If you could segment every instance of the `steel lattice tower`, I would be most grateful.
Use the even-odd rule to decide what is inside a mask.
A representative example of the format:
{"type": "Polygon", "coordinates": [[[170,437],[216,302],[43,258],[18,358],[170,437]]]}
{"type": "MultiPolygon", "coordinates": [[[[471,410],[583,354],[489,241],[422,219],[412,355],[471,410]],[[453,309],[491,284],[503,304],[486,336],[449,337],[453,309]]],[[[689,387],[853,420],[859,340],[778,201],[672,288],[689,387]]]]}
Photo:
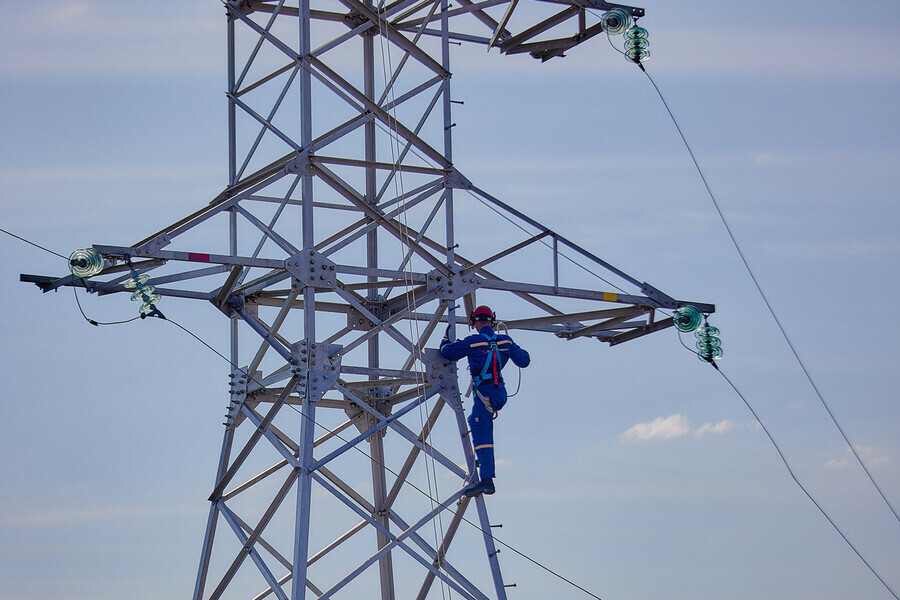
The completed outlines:
{"type": "Polygon", "coordinates": [[[484,498],[459,498],[476,470],[455,365],[443,360],[435,347],[444,328],[460,322],[480,297],[503,307],[508,329],[542,332],[566,339],[585,337],[615,345],[673,325],[669,311],[688,303],[709,314],[713,305],[681,302],[636,279],[477,187],[453,165],[450,45],[469,42],[548,61],[605,30],[597,15],[618,7],[639,18],[644,10],[592,0],[456,0],[401,0],[381,5],[355,0],[227,0],[229,183],[208,205],[130,247],[94,245],[106,261],[104,271],[90,278],[22,276],[47,291],[69,284],[98,293],[123,292],[133,270],[148,274],[159,295],[210,302],[230,323],[232,368],[224,437],[194,594],[194,599],[368,597],[374,587],[382,599],[434,597],[438,585],[470,599],[506,598],[484,498]],[[466,238],[457,232],[457,206],[476,202],[518,226],[519,240],[466,238]],[[483,541],[484,553],[477,561],[451,559],[447,553],[465,528],[483,541]],[[601,278],[605,291],[575,281],[572,256],[601,278]]]}

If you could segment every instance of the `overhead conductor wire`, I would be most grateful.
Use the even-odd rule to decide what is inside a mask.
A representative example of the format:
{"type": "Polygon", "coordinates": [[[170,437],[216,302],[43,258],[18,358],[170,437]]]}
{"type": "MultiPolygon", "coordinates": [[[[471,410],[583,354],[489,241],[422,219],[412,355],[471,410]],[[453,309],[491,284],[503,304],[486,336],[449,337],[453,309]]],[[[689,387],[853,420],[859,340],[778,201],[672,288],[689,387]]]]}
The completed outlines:
{"type": "MultiPolygon", "coordinates": [[[[462,516],[461,520],[483,533],[492,537],[494,541],[557,578],[597,600],[602,600],[597,595],[529,556],[494,535],[493,531],[486,531],[479,525],[462,516]]],[[[522,226],[511,219],[496,208],[475,194],[470,190],[466,190],[472,197],[524,232],[529,233],[522,226]]],[[[563,253],[559,253],[562,257],[588,272],[588,273],[625,293],[622,289],[563,253]]],[[[376,122],[377,126],[387,133],[391,142],[391,149],[393,155],[396,132],[376,122]]],[[[427,492],[407,480],[405,483],[420,493],[431,499],[432,503],[439,502],[432,495],[430,491],[427,492]]],[[[415,147],[409,147],[410,151],[423,161],[431,163],[433,161],[419,153],[415,147]]],[[[373,461],[378,462],[357,446],[355,449],[373,461]]],[[[392,118],[396,121],[396,105],[393,105],[390,113],[392,118]]],[[[404,210],[402,227],[408,230],[408,224],[405,219],[406,215],[404,210]]],[[[380,465],[394,475],[400,476],[384,464],[380,465]]],[[[399,179],[403,176],[398,164],[398,169],[395,179],[399,179]]],[[[544,245],[551,248],[543,239],[539,241],[544,245]]],[[[453,510],[447,507],[451,514],[456,514],[453,510]]],[[[381,55],[384,61],[384,50],[381,55]]],[[[391,55],[388,51],[388,62],[391,55]]],[[[406,270],[412,269],[409,264],[406,270]]],[[[434,461],[433,453],[430,458],[434,461]]],[[[437,484],[435,472],[435,486],[437,484]]],[[[443,594],[443,580],[442,582],[442,596],[443,594]]],[[[413,304],[415,300],[413,291],[413,304]]],[[[402,181],[398,184],[402,187],[402,181]]],[[[429,477],[429,488],[431,482],[429,477]]],[[[402,188],[400,194],[402,198],[402,188]]],[[[338,439],[342,439],[339,434],[338,439]]]]}
{"type": "MultiPolygon", "coordinates": [[[[599,596],[537,560],[526,554],[510,544],[495,536],[493,532],[484,530],[480,525],[464,517],[460,517],[463,521],[483,534],[491,536],[495,542],[555,577],[586,594],[596,600],[602,600],[599,596]]],[[[169,318],[165,320],[175,325],[190,335],[236,369],[246,375],[248,379],[260,385],[262,390],[268,390],[260,381],[236,365],[229,359],[187,328],[169,318]]],[[[314,424],[346,444],[350,442],[343,436],[312,418],[290,403],[288,406],[304,418],[311,420],[314,424]]],[[[373,463],[383,468],[394,476],[399,478],[400,474],[392,469],[387,465],[377,460],[370,454],[356,445],[352,448],[361,454],[373,463]]],[[[438,499],[434,498],[429,491],[425,490],[406,479],[404,483],[433,502],[440,503],[438,499]]],[[[446,510],[455,515],[456,511],[445,505],[446,510]]]]}
{"type": "Polygon", "coordinates": [[[56,256],[68,261],[68,257],[58,253],[38,244],[4,229],[0,228],[0,232],[4,233],[10,236],[56,256]]]}
{"type": "Polygon", "coordinates": [[[835,417],[799,354],[757,279],[751,267],[735,237],[716,199],[692,150],[665,99],[654,81],[643,65],[637,64],[647,76],[663,103],[688,151],[712,202],[740,258],[760,295],[794,357],[824,408],[849,448],[875,488],[896,519],[900,522],[900,516],[885,495],[835,417]]]}
{"type": "MultiPolygon", "coordinates": [[[[900,517],[872,476],[831,411],[806,367],[758,281],[719,205],[709,185],[696,157],[674,115],[658,86],[642,64],[638,61],[637,65],[650,81],[662,102],[686,148],[710,198],[745,268],[804,374],[839,432],[873,485],[896,518],[900,521],[900,517]]],[[[859,551],[795,475],[781,449],[769,431],[745,397],[715,362],[709,362],[740,397],[768,437],[779,455],[792,479],[864,564],[891,594],[894,598],[900,600],[897,595],[859,551]]]]}
{"type": "MultiPolygon", "coordinates": [[[[885,497],[842,430],[825,402],[768,301],[753,273],[721,211],[712,192],[686,139],[658,87],[642,65],[637,64],[650,80],[659,95],[685,144],[722,221],[753,281],[800,365],[835,424],[845,439],[859,462],[896,517],[896,512],[885,497]]],[[[894,597],[899,598],[874,570],[821,507],[796,478],[780,448],[748,402],[725,374],[714,363],[713,365],[739,395],[765,432],[773,444],[793,479],[857,555],[894,597]]],[[[510,550],[537,566],[595,599],[600,600],[598,596],[549,568],[496,537],[490,532],[495,541],[510,550]]],[[[171,319],[167,319],[235,368],[241,370],[230,360],[201,338],[185,327],[171,319]]],[[[62,255],[1,228],[0,231],[31,245],[64,259],[69,260],[62,255]]],[[[524,231],[523,227],[475,194],[467,190],[472,196],[508,221],[524,231]]],[[[621,290],[622,289],[582,265],[563,253],[559,253],[566,259],[608,284],[621,290]]],[[[126,323],[134,320],[110,322],[97,322],[87,317],[81,309],[82,316],[94,325],[109,325],[126,323]]],[[[422,494],[434,500],[430,493],[423,490],[407,480],[405,484],[410,486],[422,494]]],[[[467,519],[463,518],[469,525],[487,534],[479,525],[467,519]]],[[[374,458],[358,447],[354,446],[356,450],[374,462],[374,458]]],[[[290,404],[291,408],[306,418],[310,418],[295,407],[290,404]]],[[[329,428],[319,423],[314,421],[316,425],[327,431],[332,432],[329,428]]],[[[385,465],[380,465],[396,476],[399,475],[385,465]]],[[[333,434],[346,443],[346,440],[339,434],[333,434]]],[[[76,294],[76,302],[81,306],[76,294]]],[[[255,379],[248,374],[249,379],[255,379]]],[[[418,155],[414,147],[413,152],[418,155]]],[[[543,245],[548,245],[542,240],[543,245]]]]}
{"type": "MultiPolygon", "coordinates": [[[[578,584],[529,556],[497,537],[490,531],[486,531],[479,525],[464,517],[460,519],[483,533],[492,537],[494,541],[545,571],[551,575],[557,578],[597,600],[601,600],[600,597],[578,584]]],[[[469,195],[522,231],[528,233],[524,227],[510,218],[495,207],[471,191],[467,189],[469,195]]],[[[621,292],[626,293],[623,289],[597,274],[564,253],[558,253],[565,259],[584,270],[595,277],[617,289],[621,292]]],[[[387,133],[391,141],[391,146],[392,154],[394,151],[394,144],[397,132],[385,127],[376,121],[376,125],[386,133],[387,133]]],[[[430,498],[432,502],[439,502],[429,493],[407,480],[405,483],[420,493],[430,498]]],[[[410,147],[409,151],[425,162],[429,163],[433,163],[433,161],[419,152],[415,147],[410,147]]],[[[362,449],[355,447],[356,450],[366,456],[372,461],[377,463],[374,458],[370,456],[362,449]]],[[[396,105],[393,105],[390,113],[392,118],[396,121],[396,105]]],[[[394,475],[400,476],[383,463],[381,466],[394,475]]],[[[395,179],[402,177],[402,172],[397,164],[398,170],[395,179]]],[[[404,220],[402,224],[405,229],[408,229],[408,225],[405,219],[405,211],[403,212],[404,220]]],[[[545,240],[540,240],[540,243],[552,249],[552,248],[545,240]]],[[[447,507],[451,514],[456,514],[453,510],[447,507]]],[[[336,435],[339,439],[343,439],[340,435],[336,435]]],[[[390,54],[388,51],[388,60],[390,60],[390,54]]],[[[323,427],[327,432],[329,428],[323,427]]],[[[413,295],[413,303],[416,301],[413,295]]],[[[410,265],[407,269],[412,269],[410,265]]],[[[433,454],[431,458],[434,462],[433,454]]],[[[400,184],[402,187],[402,180],[400,184]]]]}
{"type": "MultiPolygon", "coordinates": [[[[523,558],[553,576],[597,600],[602,600],[600,597],[537,560],[531,557],[510,544],[495,536],[493,532],[484,530],[480,525],[462,516],[461,520],[485,535],[489,535],[497,543],[523,558]]],[[[166,318],[165,321],[174,325],[192,337],[235,369],[241,372],[251,380],[260,385],[261,389],[267,389],[265,385],[238,366],[231,360],[189,329],[171,318],[166,318]]],[[[293,405],[287,405],[304,418],[309,419],[317,426],[345,443],[350,443],[347,439],[309,416],[293,405]]],[[[69,261],[68,258],[64,256],[1,228],[0,231],[40,249],[69,261]]],[[[396,477],[400,477],[399,473],[377,460],[367,452],[354,445],[355,450],[396,477]]],[[[409,486],[433,502],[439,502],[432,494],[406,479],[403,484],[409,486]]],[[[131,321],[103,322],[95,322],[85,316],[92,324],[112,325],[126,323],[131,321]]],[[[457,514],[453,509],[445,507],[452,514],[457,514]]]]}
{"type": "MultiPolygon", "coordinates": [[[[462,516],[461,520],[482,533],[491,537],[497,543],[553,576],[597,600],[602,600],[599,596],[499,538],[491,531],[486,531],[478,524],[462,516]]],[[[266,390],[266,386],[196,334],[170,317],[163,320],[172,324],[192,337],[231,366],[259,385],[261,389],[266,390]]],[[[317,426],[345,443],[350,443],[343,436],[312,418],[293,405],[287,405],[305,419],[309,419],[317,426]]],[[[44,251],[69,261],[68,257],[48,249],[27,239],[0,228],[0,231],[44,251]]],[[[397,478],[401,475],[354,444],[353,448],[373,463],[383,468],[397,478]]],[[[81,313],[88,322],[94,325],[116,325],[128,323],[140,318],[140,316],[125,321],[103,322],[96,321],[87,317],[83,310],[76,294],[75,298],[81,313]]],[[[404,483],[433,502],[440,502],[432,494],[406,479],[404,483]]],[[[452,515],[457,513],[449,507],[445,507],[452,515]]]]}
{"type": "MultiPolygon", "coordinates": [[[[482,533],[491,537],[497,543],[528,561],[546,572],[597,600],[601,600],[600,597],[537,560],[524,553],[510,544],[495,536],[492,531],[486,531],[478,524],[462,516],[461,520],[482,533]]],[[[171,318],[163,319],[174,325],[192,337],[235,369],[245,374],[249,379],[259,384],[262,390],[267,388],[250,374],[247,373],[226,356],[189,329],[171,318]]],[[[87,317],[78,298],[77,291],[73,286],[76,302],[80,312],[85,319],[93,325],[115,325],[128,323],[140,318],[139,316],[124,321],[102,322],[87,317]]],[[[1,228],[0,231],[46,252],[68,261],[68,257],[1,228]]],[[[314,424],[346,443],[349,443],[344,437],[316,421],[293,405],[288,406],[303,417],[312,420],[314,424]]],[[[355,450],[397,477],[401,476],[388,466],[379,462],[372,456],[354,444],[355,450]]],[[[404,483],[428,498],[434,503],[439,501],[435,499],[431,492],[425,490],[406,479],[404,483]]],[[[563,257],[602,280],[607,281],[591,271],[573,259],[560,252],[563,257]]],[[[500,214],[496,208],[487,203],[482,199],[472,194],[478,200],[500,214]]],[[[412,152],[425,160],[429,160],[422,156],[412,147],[412,152]]],[[[447,507],[451,514],[456,514],[454,510],[447,507]]],[[[434,473],[435,486],[437,482],[436,472],[434,473]]],[[[431,477],[428,477],[429,487],[431,486],[431,477]]],[[[440,548],[436,548],[436,552],[440,552],[440,548]]],[[[430,457],[433,463],[433,453],[430,457]]],[[[404,223],[407,229],[409,224],[404,223]]],[[[415,303],[414,296],[411,302],[415,303]]],[[[392,115],[395,120],[397,115],[392,115]]],[[[508,219],[507,215],[501,215],[508,219]]],[[[521,229],[521,225],[515,224],[521,229]]],[[[443,524],[440,528],[443,532],[443,524]]],[[[394,151],[392,142],[392,152],[394,151]]]]}
{"type": "MultiPolygon", "coordinates": [[[[600,597],[554,570],[497,537],[490,531],[486,531],[478,524],[462,516],[461,520],[482,533],[491,537],[497,543],[523,558],[553,576],[597,600],[602,600],[600,597]]],[[[184,326],[169,317],[163,320],[174,325],[192,337],[235,369],[241,372],[251,380],[260,385],[261,389],[268,389],[262,383],[238,366],[230,359],[200,337],[184,326]]],[[[350,443],[344,437],[309,416],[293,405],[287,405],[304,418],[309,419],[317,426],[345,443],[350,443]]],[[[4,233],[44,251],[68,261],[68,257],[51,250],[27,239],[0,228],[0,232],[4,233]]],[[[399,478],[399,474],[387,465],[382,463],[356,445],[352,445],[354,449],[395,476],[399,478]]],[[[82,309],[76,293],[75,297],[81,313],[88,322],[95,325],[114,325],[128,323],[140,317],[123,321],[107,322],[98,322],[87,317],[82,309]]],[[[439,502],[432,494],[406,479],[404,483],[428,498],[433,502],[439,502]]],[[[457,514],[453,509],[445,507],[452,514],[457,514]]],[[[440,552],[439,548],[435,550],[440,552]]]]}
{"type": "MultiPolygon", "coordinates": [[[[87,322],[94,326],[107,325],[115,325],[128,323],[140,318],[140,316],[125,320],[109,322],[100,322],[90,318],[85,314],[77,294],[77,288],[73,286],[73,292],[77,306],[81,314],[87,322]]],[[[12,237],[48,253],[63,259],[68,263],[70,259],[63,255],[25,238],[15,234],[5,229],[0,228],[0,232],[4,233],[12,237]]]]}

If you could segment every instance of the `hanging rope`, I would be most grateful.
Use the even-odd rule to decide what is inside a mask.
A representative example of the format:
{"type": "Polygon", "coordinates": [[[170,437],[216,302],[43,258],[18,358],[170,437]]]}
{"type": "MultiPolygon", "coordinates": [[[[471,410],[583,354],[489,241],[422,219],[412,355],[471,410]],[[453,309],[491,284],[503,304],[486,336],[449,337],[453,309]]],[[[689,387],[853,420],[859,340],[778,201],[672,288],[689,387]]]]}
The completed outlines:
{"type": "MultiPolygon", "coordinates": [[[[402,239],[408,236],[409,229],[403,175],[398,163],[401,143],[394,127],[389,127],[389,144],[393,169],[390,175],[393,180],[395,196],[400,199],[400,224],[401,238],[398,240],[404,276],[404,292],[407,306],[409,333],[413,346],[410,350],[412,358],[412,367],[415,374],[416,386],[424,390],[426,378],[418,344],[421,336],[418,321],[412,314],[413,309],[417,304],[414,283],[412,277],[412,261],[405,258],[407,248],[402,239]]],[[[385,88],[385,95],[389,105],[388,113],[394,125],[398,124],[396,98],[393,86],[393,68],[390,44],[390,29],[383,20],[383,7],[379,6],[377,10],[379,31],[384,34],[379,37],[382,62],[382,78],[385,88]]],[[[427,398],[418,408],[421,430],[426,451],[424,463],[428,488],[428,496],[432,511],[435,507],[435,497],[440,497],[438,482],[436,461],[432,444],[429,441],[431,437],[430,409],[427,398]]],[[[441,543],[445,535],[441,511],[432,522],[432,527],[436,552],[440,552],[441,543]]],[[[452,591],[442,578],[438,578],[440,582],[442,598],[452,597],[452,591]]],[[[444,568],[439,561],[438,569],[444,568]]]]}

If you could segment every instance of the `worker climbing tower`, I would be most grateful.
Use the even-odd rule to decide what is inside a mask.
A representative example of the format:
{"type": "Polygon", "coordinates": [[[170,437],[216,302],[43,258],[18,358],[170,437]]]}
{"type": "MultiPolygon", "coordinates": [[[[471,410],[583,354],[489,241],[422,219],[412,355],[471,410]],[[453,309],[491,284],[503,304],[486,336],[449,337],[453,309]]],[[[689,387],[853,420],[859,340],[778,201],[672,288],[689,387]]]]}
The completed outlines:
{"type": "MultiPolygon", "coordinates": [[[[623,33],[644,10],[593,0],[401,0],[377,4],[369,0],[227,0],[229,179],[223,191],[205,206],[131,246],[95,245],[72,256],[72,274],[62,277],[25,276],[46,291],[70,284],[100,294],[126,292],[143,301],[142,313],[153,319],[178,310],[170,298],[206,301],[230,327],[229,374],[224,433],[194,593],[195,600],[230,598],[431,598],[447,589],[468,599],[507,598],[484,496],[460,497],[476,468],[466,420],[456,369],[435,350],[446,327],[462,322],[477,300],[501,307],[505,328],[618,344],[672,326],[675,311],[711,314],[713,305],[679,301],[620,270],[480,188],[454,165],[452,139],[451,51],[455,44],[478,44],[498,54],[527,53],[543,62],[558,57],[593,36],[623,33]],[[510,223],[513,234],[487,237],[458,228],[460,211],[476,209],[510,223]]],[[[629,35],[632,60],[646,58],[646,29],[629,35]]]]}

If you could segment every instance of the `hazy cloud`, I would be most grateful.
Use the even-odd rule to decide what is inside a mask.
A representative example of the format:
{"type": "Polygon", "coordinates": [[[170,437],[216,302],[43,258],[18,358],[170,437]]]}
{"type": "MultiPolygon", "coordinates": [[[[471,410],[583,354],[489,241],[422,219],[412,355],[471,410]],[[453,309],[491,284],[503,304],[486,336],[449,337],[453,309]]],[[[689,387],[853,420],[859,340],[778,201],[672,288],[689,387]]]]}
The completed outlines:
{"type": "Polygon", "coordinates": [[[704,424],[695,431],[694,435],[698,437],[709,434],[716,435],[721,435],[736,428],[737,426],[736,422],[730,419],[726,419],[715,424],[711,423],[704,424]]]}
{"type": "MultiPolygon", "coordinates": [[[[890,461],[889,457],[882,454],[880,450],[874,447],[855,446],[856,452],[867,466],[874,466],[886,464],[890,461]]],[[[827,468],[841,468],[857,461],[849,447],[845,452],[846,457],[838,459],[830,459],[823,465],[827,468]]]]}
{"type": "Polygon", "coordinates": [[[680,414],[675,414],[667,417],[659,417],[650,422],[637,424],[621,434],[620,440],[624,442],[640,442],[661,439],[671,439],[683,437],[693,433],[694,437],[698,438],[710,435],[722,435],[737,428],[738,424],[729,418],[716,423],[706,423],[693,430],[688,418],[680,414]]]}
{"type": "Polygon", "coordinates": [[[640,423],[635,425],[620,435],[620,440],[628,442],[643,441],[647,441],[655,439],[670,439],[685,436],[690,432],[690,425],[688,419],[682,415],[676,414],[668,417],[660,417],[648,423],[640,423]]]}

